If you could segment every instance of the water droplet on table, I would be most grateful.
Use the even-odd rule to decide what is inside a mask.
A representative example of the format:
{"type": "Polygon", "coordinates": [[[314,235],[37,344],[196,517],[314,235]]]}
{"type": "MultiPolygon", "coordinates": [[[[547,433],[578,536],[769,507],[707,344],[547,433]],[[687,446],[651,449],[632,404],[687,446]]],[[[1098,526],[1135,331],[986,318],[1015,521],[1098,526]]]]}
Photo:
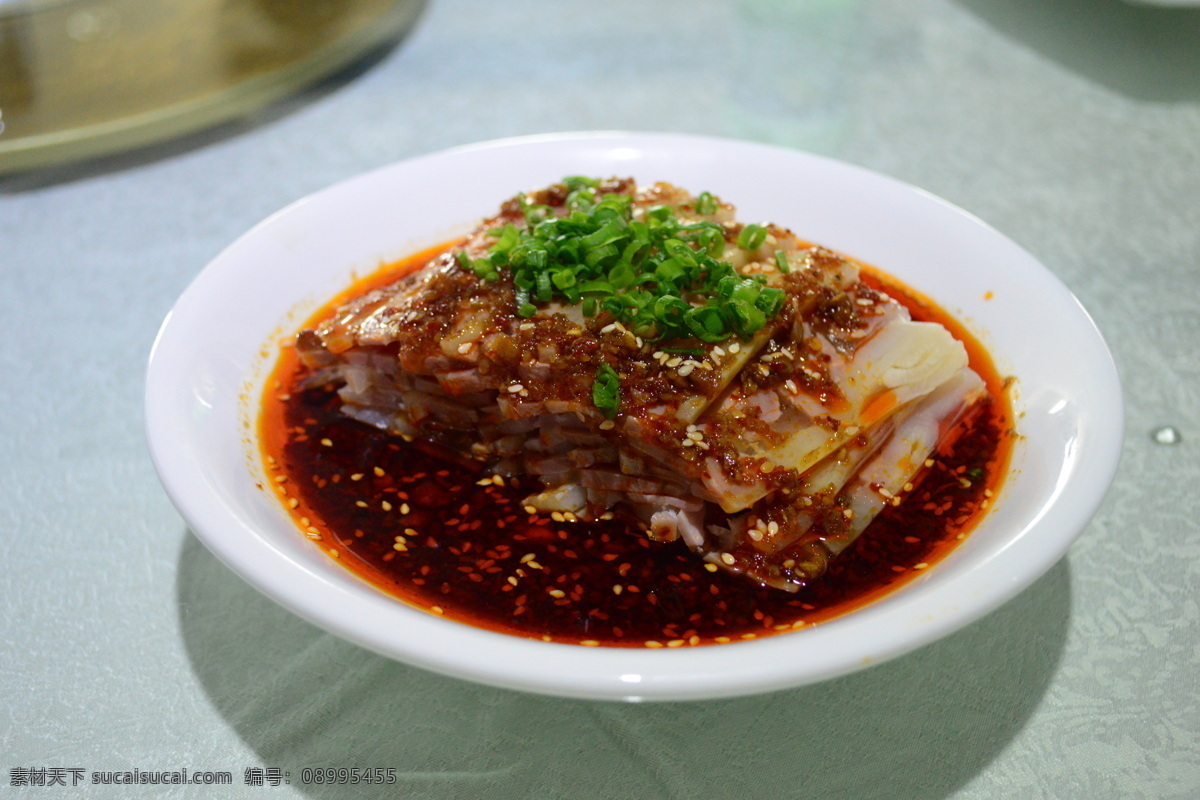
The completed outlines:
{"type": "Polygon", "coordinates": [[[1178,444],[1182,439],[1180,432],[1173,426],[1167,425],[1156,429],[1153,433],[1153,438],[1156,443],[1166,445],[1171,445],[1178,444]]]}

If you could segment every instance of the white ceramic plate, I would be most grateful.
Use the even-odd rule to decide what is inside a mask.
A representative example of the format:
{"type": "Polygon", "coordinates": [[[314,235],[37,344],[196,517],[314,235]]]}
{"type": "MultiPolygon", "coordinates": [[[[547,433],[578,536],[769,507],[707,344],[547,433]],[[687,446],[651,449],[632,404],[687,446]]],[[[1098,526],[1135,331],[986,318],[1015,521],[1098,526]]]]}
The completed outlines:
{"type": "Polygon", "coordinates": [[[756,693],[818,681],[888,660],[956,630],[1010,599],[1055,564],[1086,525],[1111,484],[1123,435],[1123,400],[1112,358],[1095,326],[1069,291],[1028,253],[972,216],[908,185],[835,161],[763,145],[679,135],[583,133],[513,139],[457,149],[399,163],[331,187],[280,211],[240,238],[206,267],[181,297],[163,325],[150,358],[145,399],[147,432],[153,459],[168,493],[195,534],[236,573],[292,611],[349,640],[408,663],[462,678],[535,692],[576,697],[650,700],[708,698],[756,693]],[[738,207],[740,220],[774,220],[807,238],[878,266],[938,301],[958,317],[989,347],[1000,371],[1017,377],[1016,408],[1020,433],[1008,479],[991,513],[961,546],[926,574],[871,606],[812,628],[750,642],[666,650],[610,649],[546,643],[480,630],[433,616],[386,597],[332,561],[302,535],[273,497],[255,486],[263,479],[252,435],[262,383],[273,362],[273,343],[358,274],[458,234],[519,191],[546,185],[570,174],[634,176],[641,182],[665,180],[695,191],[710,190],[738,207]]]}

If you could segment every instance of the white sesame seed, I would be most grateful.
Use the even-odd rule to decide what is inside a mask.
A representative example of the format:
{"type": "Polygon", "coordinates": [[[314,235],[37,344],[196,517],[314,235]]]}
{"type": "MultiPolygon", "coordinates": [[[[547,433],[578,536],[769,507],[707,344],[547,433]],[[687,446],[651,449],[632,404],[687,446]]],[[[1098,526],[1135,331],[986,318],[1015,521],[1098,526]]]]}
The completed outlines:
{"type": "Polygon", "coordinates": [[[677,374],[681,376],[681,377],[685,377],[690,374],[694,369],[694,365],[689,363],[682,366],[677,370],[677,374]]]}
{"type": "Polygon", "coordinates": [[[514,394],[519,392],[526,387],[521,384],[513,384],[507,387],[507,391],[514,394]]]}
{"type": "Polygon", "coordinates": [[[733,565],[736,560],[732,554],[725,552],[720,555],[721,560],[728,565],[733,565]]]}
{"type": "Polygon", "coordinates": [[[739,342],[732,342],[728,348],[728,352],[732,354],[737,354],[741,348],[739,342]]]}

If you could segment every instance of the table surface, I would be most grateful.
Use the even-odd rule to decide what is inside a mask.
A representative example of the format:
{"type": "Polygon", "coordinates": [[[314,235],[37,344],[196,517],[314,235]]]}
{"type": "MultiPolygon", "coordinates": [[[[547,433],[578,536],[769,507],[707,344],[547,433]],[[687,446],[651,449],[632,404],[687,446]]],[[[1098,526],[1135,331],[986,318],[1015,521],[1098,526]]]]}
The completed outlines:
{"type": "Polygon", "coordinates": [[[391,767],[397,781],[378,796],[413,798],[647,798],[910,797],[1192,798],[1200,796],[1200,536],[1200,356],[1200,11],[1103,0],[867,0],[557,3],[433,0],[409,35],[352,70],[246,120],[128,155],[0,180],[0,326],[4,380],[0,385],[0,532],[5,560],[0,673],[0,796],[360,798],[373,792],[299,780],[304,767],[391,767]],[[1036,255],[1076,293],[1110,343],[1126,388],[1127,432],[1119,474],[1101,509],[1066,558],[1015,600],[964,630],[904,658],[823,684],[746,699],[632,706],[545,698],[460,682],[386,660],[298,620],[234,576],[190,533],[158,484],[143,438],[141,402],[145,364],[156,330],[177,296],[217,252],[260,219],[314,190],[380,165],[470,142],[522,134],[596,129],[700,133],[778,144],[846,160],[918,185],[978,215],[1036,255]],[[92,785],[108,770],[228,770],[232,787],[92,785]],[[13,784],[58,770],[83,778],[77,789],[19,789],[13,784]]]}

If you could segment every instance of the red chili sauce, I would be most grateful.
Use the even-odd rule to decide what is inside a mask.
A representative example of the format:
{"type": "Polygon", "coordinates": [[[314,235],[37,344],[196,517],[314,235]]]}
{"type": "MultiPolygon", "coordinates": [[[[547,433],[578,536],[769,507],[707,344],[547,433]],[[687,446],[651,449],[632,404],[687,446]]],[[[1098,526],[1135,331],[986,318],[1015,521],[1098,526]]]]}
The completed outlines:
{"type": "MultiPolygon", "coordinates": [[[[1006,471],[1013,435],[1006,385],[977,341],[933,303],[873,270],[862,278],[907,306],[915,319],[940,322],[965,344],[972,368],[986,381],[990,397],[955,442],[938,453],[899,506],[888,505],[850,549],[835,559],[825,576],[796,594],[764,587],[701,562],[682,542],[655,544],[626,522],[558,522],[543,513],[529,514],[520,501],[538,489],[536,479],[498,479],[480,466],[419,441],[410,442],[340,415],[335,386],[301,389],[305,373],[291,348],[285,346],[265,391],[259,432],[270,486],[289,509],[303,533],[352,572],[389,595],[417,607],[481,628],[550,641],[607,646],[668,647],[723,643],[769,635],[824,621],[872,602],[931,567],[965,537],[986,510],[1006,471]]],[[[440,247],[389,266],[353,286],[308,320],[313,326],[346,300],[392,281],[442,251],[440,247]]]]}

